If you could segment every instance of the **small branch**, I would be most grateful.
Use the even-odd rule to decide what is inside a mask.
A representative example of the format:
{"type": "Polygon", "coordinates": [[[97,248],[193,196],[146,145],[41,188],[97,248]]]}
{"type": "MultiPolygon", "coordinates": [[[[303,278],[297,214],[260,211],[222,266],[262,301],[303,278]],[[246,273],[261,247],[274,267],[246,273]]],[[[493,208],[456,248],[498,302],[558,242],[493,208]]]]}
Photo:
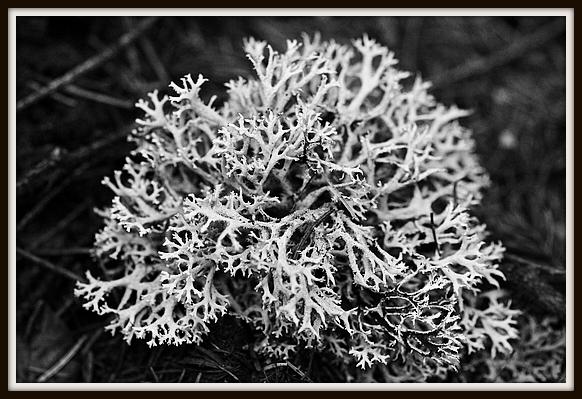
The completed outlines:
{"type": "Polygon", "coordinates": [[[432,79],[433,84],[432,88],[440,88],[466,79],[474,76],[486,73],[493,69],[511,62],[519,58],[528,52],[543,45],[564,32],[565,28],[565,21],[562,17],[541,27],[531,34],[520,38],[514,41],[508,46],[493,53],[487,57],[479,57],[468,61],[432,79]]]}
{"type": "Polygon", "coordinates": [[[158,17],[150,17],[140,22],[132,31],[121,36],[117,42],[100,53],[88,59],[60,77],[55,79],[46,86],[24,98],[18,101],[16,107],[16,111],[19,112],[49,95],[63,86],[68,84],[84,74],[98,67],[118,53],[121,50],[133,42],[138,38],[149,28],[155,23],[158,17]]]}
{"type": "Polygon", "coordinates": [[[88,165],[85,164],[76,169],[76,171],[64,179],[60,184],[45,195],[37,203],[31,210],[20,219],[16,226],[16,231],[18,232],[22,230],[32,219],[37,216],[51,200],[60,192],[65,188],[77,177],[83,172],[87,169],[88,165]]]}
{"type": "MultiPolygon", "coordinates": [[[[141,74],[141,66],[137,50],[133,44],[131,46],[127,46],[125,50],[125,55],[130,67],[131,72],[136,76],[141,74]]],[[[125,26],[126,30],[131,31],[135,25],[131,17],[126,16],[122,18],[123,24],[125,26]]]]}
{"type": "Polygon", "coordinates": [[[159,81],[163,83],[167,83],[169,79],[168,74],[165,67],[158,54],[155,48],[149,39],[144,35],[139,41],[139,43],[148,60],[150,64],[154,70],[157,76],[159,81]]]}
{"type": "Polygon", "coordinates": [[[60,318],[74,302],[75,302],[76,298],[75,296],[68,296],[64,301],[54,313],[56,317],[60,318]]]}
{"type": "Polygon", "coordinates": [[[34,325],[36,322],[41,310],[42,309],[44,305],[44,301],[41,299],[36,302],[35,307],[32,313],[32,314],[28,320],[24,335],[25,341],[29,342],[34,325]]]}
{"type": "MultiPolygon", "coordinates": [[[[131,101],[120,99],[95,91],[86,89],[72,83],[64,86],[63,91],[76,97],[108,105],[125,109],[131,109],[135,106],[131,101]]],[[[76,104],[76,101],[72,98],[67,97],[56,92],[49,95],[56,100],[65,104],[65,105],[72,106],[76,104]],[[70,104],[72,102],[75,104],[70,104]]],[[[41,74],[35,74],[36,77],[42,84],[46,84],[50,83],[50,79],[41,74]]],[[[27,83],[27,85],[35,90],[41,90],[42,85],[34,81],[27,83]]]]}
{"type": "Polygon", "coordinates": [[[49,240],[57,234],[64,229],[74,220],[80,215],[91,205],[91,199],[86,199],[76,206],[76,207],[53,226],[42,234],[37,238],[28,247],[33,250],[37,248],[41,244],[49,240]]]}
{"type": "Polygon", "coordinates": [[[24,175],[21,179],[17,181],[16,186],[17,193],[25,186],[29,184],[31,180],[40,175],[45,173],[49,169],[56,164],[62,159],[63,155],[63,151],[59,147],[55,147],[52,151],[48,159],[41,161],[37,164],[24,175]]]}
{"type": "MultiPolygon", "coordinates": [[[[78,104],[75,100],[57,92],[49,94],[51,95],[49,96],[56,101],[61,103],[69,107],[74,107],[78,104]]],[[[32,89],[36,92],[40,91],[42,89],[42,85],[34,81],[27,82],[27,86],[32,89]]]]}
{"type": "Polygon", "coordinates": [[[321,216],[308,227],[303,234],[301,239],[297,245],[293,249],[291,256],[292,259],[296,259],[297,254],[301,252],[305,247],[310,236],[315,228],[325,221],[326,218],[336,210],[334,207],[329,209],[321,216]]]}
{"type": "MultiPolygon", "coordinates": [[[[102,149],[119,141],[126,137],[129,127],[124,127],[115,133],[107,136],[88,145],[77,149],[71,152],[65,152],[55,149],[49,161],[42,161],[16,183],[17,194],[34,179],[39,175],[47,173],[49,169],[59,165],[65,162],[72,162],[82,160],[91,156],[102,149]]],[[[98,156],[107,155],[107,151],[102,151],[98,156]]],[[[95,162],[95,156],[90,160],[95,162]]]]}
{"type": "Polygon", "coordinates": [[[297,367],[291,363],[292,362],[287,361],[287,366],[290,368],[300,376],[300,377],[309,382],[314,382],[306,375],[297,367]]]}
{"type": "Polygon", "coordinates": [[[263,371],[268,371],[274,368],[281,367],[286,367],[287,365],[287,363],[285,362],[281,362],[277,363],[273,363],[266,365],[263,369],[263,371]]]}
{"type": "Polygon", "coordinates": [[[182,369],[180,376],[177,382],[177,383],[181,383],[182,382],[186,372],[186,369],[182,369]]]}
{"type": "Polygon", "coordinates": [[[159,379],[152,366],[150,366],[149,369],[150,372],[153,376],[156,383],[159,383],[160,382],[159,379]]]}
{"type": "Polygon", "coordinates": [[[102,334],[105,331],[101,328],[98,328],[91,336],[81,351],[81,354],[84,355],[89,353],[92,347],[97,340],[102,334]]]}
{"type": "Polygon", "coordinates": [[[435,228],[434,217],[434,215],[432,211],[430,214],[430,227],[432,232],[433,238],[436,248],[437,253],[440,258],[441,254],[435,228]]]}
{"type": "Polygon", "coordinates": [[[85,360],[84,365],[82,371],[83,376],[83,380],[85,383],[89,383],[92,381],[93,375],[93,371],[94,367],[93,365],[94,361],[94,357],[93,352],[88,352],[85,356],[85,360]]]}
{"type": "Polygon", "coordinates": [[[198,350],[202,353],[210,360],[214,363],[216,367],[229,375],[234,379],[237,381],[241,380],[233,373],[221,364],[220,358],[208,350],[202,347],[199,347],[198,350]]]}
{"type": "Polygon", "coordinates": [[[236,375],[220,364],[219,363],[215,363],[218,368],[229,375],[235,380],[238,382],[240,382],[240,380],[236,375]]]}
{"type": "Polygon", "coordinates": [[[92,249],[87,247],[73,247],[69,248],[53,248],[55,249],[47,248],[48,249],[42,248],[34,251],[35,255],[48,256],[58,256],[81,255],[90,255],[92,249]]]}
{"type": "Polygon", "coordinates": [[[124,126],[117,132],[113,134],[109,135],[86,146],[78,149],[67,154],[64,158],[64,160],[71,161],[87,158],[93,154],[110,145],[128,136],[127,132],[132,129],[124,126]]]}
{"type": "Polygon", "coordinates": [[[54,376],[72,360],[88,337],[89,336],[85,335],[80,338],[70,350],[54,365],[48,370],[41,375],[37,380],[37,382],[42,383],[46,381],[54,376]]]}
{"type": "Polygon", "coordinates": [[[64,87],[64,91],[68,93],[77,97],[104,104],[124,109],[133,109],[133,103],[128,100],[124,100],[120,99],[100,93],[89,90],[73,85],[68,85],[64,87]]]}
{"type": "Polygon", "coordinates": [[[287,360],[286,362],[273,363],[268,365],[263,368],[263,371],[267,371],[274,368],[283,367],[288,367],[301,377],[303,379],[309,382],[313,382],[310,378],[297,367],[287,360]]]}
{"type": "Polygon", "coordinates": [[[553,344],[546,345],[541,347],[535,347],[531,349],[527,350],[525,350],[520,354],[523,356],[533,355],[537,355],[544,352],[553,352],[560,349],[565,348],[566,343],[564,338],[559,341],[553,344]]]}
{"type": "Polygon", "coordinates": [[[550,274],[555,275],[564,275],[566,270],[562,270],[550,265],[537,262],[527,259],[515,254],[508,252],[504,253],[504,258],[520,263],[527,265],[529,267],[536,268],[544,271],[550,274]]]}
{"type": "Polygon", "coordinates": [[[36,256],[25,250],[19,247],[16,247],[16,252],[23,257],[30,260],[39,265],[43,267],[69,279],[75,282],[80,281],[86,281],[84,277],[82,277],[71,271],[60,267],[46,260],[36,256]]]}

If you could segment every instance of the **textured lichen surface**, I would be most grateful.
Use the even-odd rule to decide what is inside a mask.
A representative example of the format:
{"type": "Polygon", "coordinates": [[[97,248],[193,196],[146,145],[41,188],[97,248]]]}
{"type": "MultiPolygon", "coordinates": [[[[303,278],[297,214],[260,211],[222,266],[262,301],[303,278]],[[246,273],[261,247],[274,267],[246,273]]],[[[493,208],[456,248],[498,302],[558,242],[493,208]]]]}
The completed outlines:
{"type": "Polygon", "coordinates": [[[398,68],[395,54],[366,36],[348,45],[320,41],[319,37],[288,41],[286,50],[278,53],[264,42],[249,39],[243,44],[255,77],[234,79],[226,85],[226,98],[220,105],[200,99],[206,79],[189,75],[171,86],[175,96],[160,96],[156,90],[136,105],[145,113],[129,137],[136,145],[122,170],[103,181],[115,193],[111,206],[101,212],[106,226],[96,235],[95,254],[107,267],[107,276],[87,275],[88,282],[79,282],[75,293],[84,299],[86,308],[113,318],[107,329],[123,334],[127,341],[144,338],[151,345],[201,343],[216,321],[229,312],[255,328],[254,351],[281,360],[304,348],[330,353],[345,367],[348,380],[361,371],[387,381],[421,381],[460,369],[460,356],[484,350],[491,357],[511,352],[517,313],[498,287],[503,275],[497,268],[504,247],[486,239],[486,228],[468,211],[479,203],[488,178],[475,156],[471,133],[458,121],[469,112],[438,103],[429,93],[430,84],[398,68]]]}

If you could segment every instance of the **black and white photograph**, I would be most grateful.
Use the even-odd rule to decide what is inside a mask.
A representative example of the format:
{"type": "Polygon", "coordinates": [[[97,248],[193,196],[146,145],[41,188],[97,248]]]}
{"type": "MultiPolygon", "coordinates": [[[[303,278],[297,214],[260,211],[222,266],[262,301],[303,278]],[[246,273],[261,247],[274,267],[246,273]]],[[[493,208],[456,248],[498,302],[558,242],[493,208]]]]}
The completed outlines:
{"type": "Polygon", "coordinates": [[[573,9],[398,11],[389,9],[299,10],[50,10],[18,9],[9,14],[12,42],[10,107],[11,186],[9,380],[10,389],[190,389],[367,389],[573,389],[573,261],[570,186],[573,169],[573,9]]]}

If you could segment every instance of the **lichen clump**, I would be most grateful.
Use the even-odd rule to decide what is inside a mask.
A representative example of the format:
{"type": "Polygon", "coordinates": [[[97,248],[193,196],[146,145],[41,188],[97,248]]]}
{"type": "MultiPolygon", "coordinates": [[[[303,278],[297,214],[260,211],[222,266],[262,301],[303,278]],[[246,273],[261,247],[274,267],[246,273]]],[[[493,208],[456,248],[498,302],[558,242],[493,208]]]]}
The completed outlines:
{"type": "Polygon", "coordinates": [[[471,132],[457,122],[468,112],[439,104],[427,91],[430,84],[397,69],[393,53],[366,36],[350,45],[322,41],[317,37],[288,42],[285,52],[278,52],[261,40],[247,39],[243,46],[257,76],[227,82],[226,100],[216,107],[214,97],[205,103],[199,95],[205,78],[184,77],[179,84],[170,84],[176,96],[160,96],[156,90],[136,105],[145,112],[129,138],[137,144],[122,170],[103,181],[115,194],[111,207],[101,212],[106,226],[96,235],[95,254],[110,269],[106,279],[97,279],[87,272],[88,282],[79,282],[75,293],[84,299],[86,309],[114,316],[108,330],[121,332],[129,343],[135,337],[148,340],[150,345],[200,343],[213,323],[228,312],[251,324],[256,331],[255,351],[281,359],[304,347],[332,354],[350,370],[379,368],[385,381],[424,380],[458,369],[462,354],[488,349],[492,355],[511,351],[510,339],[516,337],[515,314],[495,288],[503,276],[496,266],[504,251],[500,244],[484,242],[485,229],[467,210],[479,202],[488,177],[476,160],[471,132]]]}

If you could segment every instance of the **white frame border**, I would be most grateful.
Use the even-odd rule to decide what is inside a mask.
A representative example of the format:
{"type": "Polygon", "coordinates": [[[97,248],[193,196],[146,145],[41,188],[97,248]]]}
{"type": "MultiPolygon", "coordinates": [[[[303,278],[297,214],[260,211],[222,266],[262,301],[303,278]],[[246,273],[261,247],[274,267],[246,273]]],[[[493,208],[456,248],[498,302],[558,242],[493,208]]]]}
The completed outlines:
{"type": "Polygon", "coordinates": [[[519,9],[512,8],[502,9],[479,8],[463,9],[416,9],[396,8],[392,9],[356,8],[331,9],[319,8],[310,9],[290,8],[246,8],[216,9],[212,8],[190,9],[133,9],[129,8],[111,9],[94,8],[80,9],[55,9],[49,8],[25,9],[13,8],[8,10],[8,26],[9,92],[8,96],[9,134],[8,178],[9,186],[9,224],[8,231],[9,289],[8,293],[9,337],[8,390],[49,391],[55,390],[138,391],[190,390],[257,391],[274,390],[319,391],[392,390],[396,391],[413,390],[427,391],[458,390],[565,391],[574,389],[574,326],[574,291],[573,223],[574,217],[573,197],[574,147],[574,9],[549,9],[545,8],[519,9]],[[562,16],[566,18],[566,216],[566,383],[502,383],[498,384],[478,383],[467,384],[447,383],[403,383],[399,384],[379,383],[266,383],[186,383],[182,384],[166,383],[149,384],[137,383],[16,383],[16,343],[15,339],[16,319],[16,263],[15,259],[16,239],[16,158],[16,16],[121,16],[125,15],[140,16],[170,16],[178,14],[185,16],[313,16],[318,15],[341,16],[421,16],[562,16]]]}

